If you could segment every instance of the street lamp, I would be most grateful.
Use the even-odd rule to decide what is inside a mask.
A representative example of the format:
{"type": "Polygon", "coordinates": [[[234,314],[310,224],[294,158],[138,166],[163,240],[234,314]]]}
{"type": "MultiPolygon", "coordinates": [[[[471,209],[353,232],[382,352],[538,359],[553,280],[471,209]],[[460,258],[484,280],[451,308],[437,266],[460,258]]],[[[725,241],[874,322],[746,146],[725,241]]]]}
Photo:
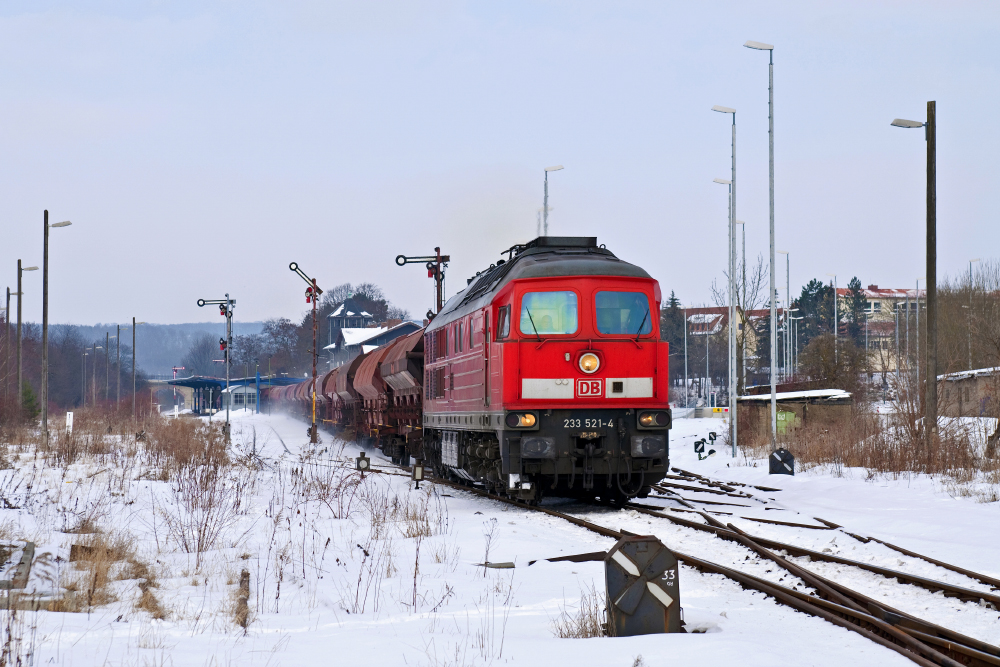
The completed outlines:
{"type": "Polygon", "coordinates": [[[936,333],[937,311],[936,277],[936,101],[927,101],[927,119],[925,123],[897,118],[892,121],[891,126],[906,128],[924,128],[927,147],[926,164],[926,253],[927,305],[927,358],[925,401],[926,444],[929,450],[937,434],[937,340],[936,333]]]}
{"type": "Polygon", "coordinates": [[[10,332],[9,320],[10,312],[10,288],[6,287],[6,305],[3,309],[4,313],[4,342],[5,346],[4,355],[4,374],[3,379],[5,403],[7,399],[9,388],[10,342],[9,344],[10,332]]]}
{"type": "Polygon", "coordinates": [[[725,114],[732,114],[731,166],[730,193],[729,254],[729,378],[730,431],[732,446],[732,457],[736,456],[737,427],[736,420],[736,388],[733,381],[736,375],[735,360],[735,334],[734,330],[735,322],[735,255],[736,173],[735,141],[736,137],[736,110],[732,108],[716,105],[710,110],[725,114]]]}
{"type": "Polygon", "coordinates": [[[773,90],[773,45],[754,41],[746,41],[744,46],[751,49],[767,51],[769,55],[769,221],[770,307],[771,367],[770,369],[771,383],[772,450],[777,448],[776,433],[777,429],[776,408],[776,359],[773,351],[777,345],[775,290],[775,238],[774,215],[774,163],[773,90]]]}
{"type": "Polygon", "coordinates": [[[543,235],[548,237],[548,226],[547,219],[549,210],[548,203],[548,176],[549,172],[558,171],[565,168],[561,165],[544,168],[545,175],[544,186],[543,209],[543,235]]]}
{"type": "Polygon", "coordinates": [[[312,424],[310,428],[310,444],[318,444],[318,432],[316,420],[316,391],[317,369],[317,333],[318,329],[317,318],[317,303],[323,292],[318,286],[316,280],[306,275],[295,262],[290,262],[289,269],[297,274],[309,285],[305,294],[307,303],[312,303],[313,334],[312,367],[313,386],[312,391],[312,424]]]}
{"type": "Polygon", "coordinates": [[[684,320],[684,361],[685,403],[684,407],[688,408],[690,403],[689,399],[688,376],[688,361],[687,338],[688,321],[686,311],[686,307],[682,307],[684,320]]]}
{"type": "Polygon", "coordinates": [[[37,266],[27,267],[22,267],[20,258],[18,261],[18,281],[17,294],[18,300],[17,304],[16,361],[17,365],[16,382],[17,402],[19,413],[23,406],[23,378],[22,355],[22,304],[23,300],[22,277],[23,272],[39,270],[37,266]]]}
{"type": "MultiPolygon", "coordinates": [[[[736,335],[735,331],[736,315],[735,303],[736,293],[735,283],[736,275],[736,216],[733,205],[735,200],[733,185],[734,181],[721,178],[714,178],[711,182],[729,186],[729,247],[728,274],[729,308],[729,324],[727,328],[729,357],[729,384],[728,389],[729,401],[729,433],[734,459],[736,455],[736,425],[735,421],[736,405],[736,386],[734,381],[736,377],[736,335]]],[[[734,123],[733,129],[733,150],[736,151],[736,127],[734,123]]],[[[718,111],[726,107],[712,107],[712,111],[718,111]]],[[[736,163],[734,158],[733,165],[733,174],[735,178],[736,163]]],[[[705,346],[705,355],[708,356],[708,342],[705,346]]],[[[733,111],[733,118],[735,123],[736,112],[733,111]]]]}
{"type": "Polygon", "coordinates": [[[91,353],[84,351],[82,355],[82,359],[83,363],[81,380],[82,402],[81,408],[86,408],[86,358],[91,353]]]}
{"type": "Polygon", "coordinates": [[[42,428],[45,445],[48,444],[47,416],[48,412],[48,330],[48,249],[49,229],[70,226],[72,222],[68,221],[59,222],[50,225],[48,221],[48,211],[44,210],[44,219],[43,262],[43,291],[42,336],[41,398],[42,408],[42,428]]]}
{"type": "MultiPolygon", "coordinates": [[[[136,326],[146,324],[146,322],[137,322],[133,316],[131,325],[132,333],[132,379],[133,383],[132,406],[133,420],[136,421],[136,357],[136,326]]],[[[119,352],[119,376],[120,374],[120,350],[119,352]]],[[[119,396],[120,394],[120,377],[119,379],[119,396]]],[[[119,340],[121,327],[119,325],[119,340]]]]}
{"type": "Polygon", "coordinates": [[[224,353],[224,360],[226,368],[226,413],[225,434],[228,443],[230,436],[230,408],[232,401],[232,395],[230,391],[230,377],[232,334],[232,318],[235,305],[235,299],[231,299],[227,292],[224,300],[209,300],[199,299],[196,304],[200,307],[207,305],[219,305],[220,314],[226,318],[226,336],[224,340],[220,340],[220,347],[224,353]]]}
{"type": "Polygon", "coordinates": [[[797,375],[798,359],[798,321],[804,319],[804,317],[794,317],[790,316],[789,320],[793,322],[792,343],[792,370],[793,376],[797,375]]]}
{"type": "Polygon", "coordinates": [[[5,403],[8,396],[9,389],[10,359],[10,298],[11,294],[9,286],[6,289],[6,305],[4,309],[4,341],[5,345],[4,368],[4,376],[3,380],[4,386],[4,395],[5,403]]]}
{"type": "Polygon", "coordinates": [[[839,328],[838,305],[838,296],[837,275],[828,273],[824,275],[834,278],[834,317],[833,321],[835,350],[835,363],[839,363],[838,358],[838,332],[839,328]]]}
{"type": "MultiPolygon", "coordinates": [[[[746,316],[746,291],[747,287],[746,280],[745,247],[745,221],[735,220],[735,224],[741,226],[742,236],[742,251],[740,264],[742,268],[742,281],[740,285],[740,290],[736,291],[741,294],[739,302],[743,310],[743,318],[745,324],[746,316]]],[[[744,386],[746,382],[746,353],[745,346],[746,330],[744,326],[743,344],[737,339],[737,356],[740,360],[741,366],[741,375],[744,386]]],[[[739,390],[739,380],[737,383],[737,390],[739,390]]]]}
{"type": "MultiPolygon", "coordinates": [[[[790,292],[790,255],[788,251],[776,251],[777,254],[786,254],[786,309],[789,310],[791,309],[792,300],[790,292]]],[[[791,332],[789,327],[785,327],[785,352],[783,362],[785,369],[785,374],[787,377],[788,369],[788,351],[791,332]]]]}
{"type": "Polygon", "coordinates": [[[94,343],[93,346],[93,352],[94,358],[92,370],[92,385],[93,405],[96,407],[98,403],[98,396],[96,374],[97,363],[98,357],[97,350],[107,349],[94,343]]]}
{"type": "Polygon", "coordinates": [[[972,363],[971,330],[971,323],[973,300],[973,291],[974,287],[973,282],[973,263],[980,262],[981,258],[978,258],[970,260],[969,265],[970,291],[970,297],[968,315],[968,350],[969,360],[968,367],[971,371],[973,367],[972,363]]]}

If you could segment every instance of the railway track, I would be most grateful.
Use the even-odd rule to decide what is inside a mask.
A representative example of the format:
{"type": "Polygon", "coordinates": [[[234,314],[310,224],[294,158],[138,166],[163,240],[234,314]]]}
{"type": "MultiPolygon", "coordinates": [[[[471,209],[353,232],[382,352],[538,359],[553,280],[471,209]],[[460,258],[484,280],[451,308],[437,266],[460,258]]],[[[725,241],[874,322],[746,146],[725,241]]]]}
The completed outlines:
{"type": "MultiPolygon", "coordinates": [[[[799,557],[855,568],[966,602],[1000,608],[1000,580],[907,550],[875,538],[856,535],[829,521],[814,517],[813,524],[739,516],[740,520],[763,521],[771,525],[841,532],[865,544],[872,542],[974,580],[992,590],[985,592],[749,534],[731,523],[715,517],[748,513],[746,509],[769,509],[775,498],[761,498],[748,490],[776,493],[778,489],[715,480],[674,468],[675,473],[654,488],[662,500],[676,502],[681,508],[653,507],[644,503],[629,503],[625,509],[667,521],[672,525],[697,531],[743,546],[756,558],[775,564],[798,582],[794,587],[673,549],[679,561],[703,573],[721,575],[740,584],[743,588],[764,593],[779,603],[857,633],[921,665],[1000,667],[1000,647],[996,646],[900,610],[810,570],[790,559],[799,557]],[[682,497],[678,491],[712,494],[712,501],[682,497]],[[700,516],[705,523],[670,514],[673,509],[700,516]],[[728,499],[715,500],[720,494],[728,499]]],[[[427,481],[561,519],[605,537],[619,539],[626,533],[547,506],[526,504],[464,484],[436,478],[427,481]]],[[[400,475],[399,467],[386,461],[370,473],[400,475]]],[[[330,458],[330,462],[348,466],[349,460],[330,458]]]]}
{"type": "MultiPolygon", "coordinates": [[[[697,508],[690,500],[678,499],[688,511],[701,515],[705,523],[671,515],[663,510],[636,503],[629,504],[625,508],[669,521],[674,525],[702,531],[743,546],[755,556],[775,564],[801,583],[802,590],[673,549],[678,560],[704,573],[722,575],[740,584],[743,588],[762,592],[784,605],[855,632],[900,654],[920,665],[942,665],[953,667],[964,665],[1000,667],[1000,648],[985,642],[902,611],[807,569],[787,558],[800,556],[857,568],[965,601],[1000,607],[1000,594],[974,590],[935,580],[751,535],[732,524],[724,524],[703,509],[697,508]]],[[[435,483],[559,518],[606,537],[618,539],[626,533],[569,513],[543,506],[532,506],[448,480],[434,479],[435,483]]],[[[875,538],[866,538],[911,556],[974,579],[987,586],[998,587],[1000,582],[993,578],[895,547],[875,538]]],[[[732,485],[705,479],[708,483],[687,490],[717,492],[759,502],[758,498],[732,485]]],[[[842,527],[818,519],[820,526],[774,520],[775,525],[835,530],[842,527]]],[[[764,491],[778,491],[763,486],[764,491]]]]}

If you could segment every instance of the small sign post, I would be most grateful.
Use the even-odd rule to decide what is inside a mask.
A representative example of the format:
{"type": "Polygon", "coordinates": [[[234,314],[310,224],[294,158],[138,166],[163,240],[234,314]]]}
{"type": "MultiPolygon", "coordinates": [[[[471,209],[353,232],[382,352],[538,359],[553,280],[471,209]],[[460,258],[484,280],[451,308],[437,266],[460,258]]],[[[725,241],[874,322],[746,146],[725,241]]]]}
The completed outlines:
{"type": "Polygon", "coordinates": [[[67,437],[71,437],[73,428],[73,412],[66,412],[66,431],[67,437]]]}

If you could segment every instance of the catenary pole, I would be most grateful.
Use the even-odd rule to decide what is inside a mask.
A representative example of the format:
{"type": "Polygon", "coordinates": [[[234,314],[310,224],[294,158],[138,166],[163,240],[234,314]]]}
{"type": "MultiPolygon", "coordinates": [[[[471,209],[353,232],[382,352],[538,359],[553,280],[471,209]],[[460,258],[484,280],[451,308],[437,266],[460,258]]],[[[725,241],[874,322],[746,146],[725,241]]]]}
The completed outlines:
{"type": "Polygon", "coordinates": [[[136,320],[133,315],[132,322],[132,382],[133,386],[132,399],[132,410],[133,422],[135,423],[137,419],[136,408],[136,320]]]}
{"type": "Polygon", "coordinates": [[[17,403],[19,414],[23,407],[23,379],[22,356],[22,302],[23,298],[22,275],[23,271],[22,266],[22,260],[18,258],[17,267],[18,278],[17,287],[17,317],[16,340],[16,384],[15,389],[17,397],[17,403]]]}

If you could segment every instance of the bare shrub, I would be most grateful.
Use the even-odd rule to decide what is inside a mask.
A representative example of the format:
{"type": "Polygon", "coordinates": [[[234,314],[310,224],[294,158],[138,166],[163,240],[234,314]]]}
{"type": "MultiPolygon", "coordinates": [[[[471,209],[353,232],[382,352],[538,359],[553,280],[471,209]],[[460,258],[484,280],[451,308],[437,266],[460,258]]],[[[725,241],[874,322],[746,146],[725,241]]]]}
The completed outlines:
{"type": "Polygon", "coordinates": [[[160,419],[154,422],[147,436],[148,443],[146,447],[151,463],[163,467],[178,467],[208,465],[218,467],[229,463],[224,435],[217,430],[193,420],[180,419],[164,420],[160,419]]]}
{"type": "Polygon", "coordinates": [[[23,667],[33,664],[33,653],[29,642],[25,640],[26,629],[23,611],[19,612],[16,608],[12,610],[0,610],[0,633],[2,633],[2,648],[0,648],[0,667],[23,667]]]}
{"type": "Polygon", "coordinates": [[[564,605],[559,615],[552,623],[552,630],[554,635],[559,638],[589,638],[605,636],[605,626],[606,616],[605,612],[606,602],[604,594],[597,591],[595,585],[591,584],[590,588],[583,590],[579,605],[574,609],[564,605]]]}
{"type": "Polygon", "coordinates": [[[196,568],[200,568],[203,553],[215,548],[223,534],[237,521],[241,505],[240,484],[238,475],[229,475],[226,468],[217,463],[203,465],[185,465],[178,468],[171,479],[172,507],[160,509],[160,515],[166,525],[170,537],[186,552],[196,554],[196,568]]]}

